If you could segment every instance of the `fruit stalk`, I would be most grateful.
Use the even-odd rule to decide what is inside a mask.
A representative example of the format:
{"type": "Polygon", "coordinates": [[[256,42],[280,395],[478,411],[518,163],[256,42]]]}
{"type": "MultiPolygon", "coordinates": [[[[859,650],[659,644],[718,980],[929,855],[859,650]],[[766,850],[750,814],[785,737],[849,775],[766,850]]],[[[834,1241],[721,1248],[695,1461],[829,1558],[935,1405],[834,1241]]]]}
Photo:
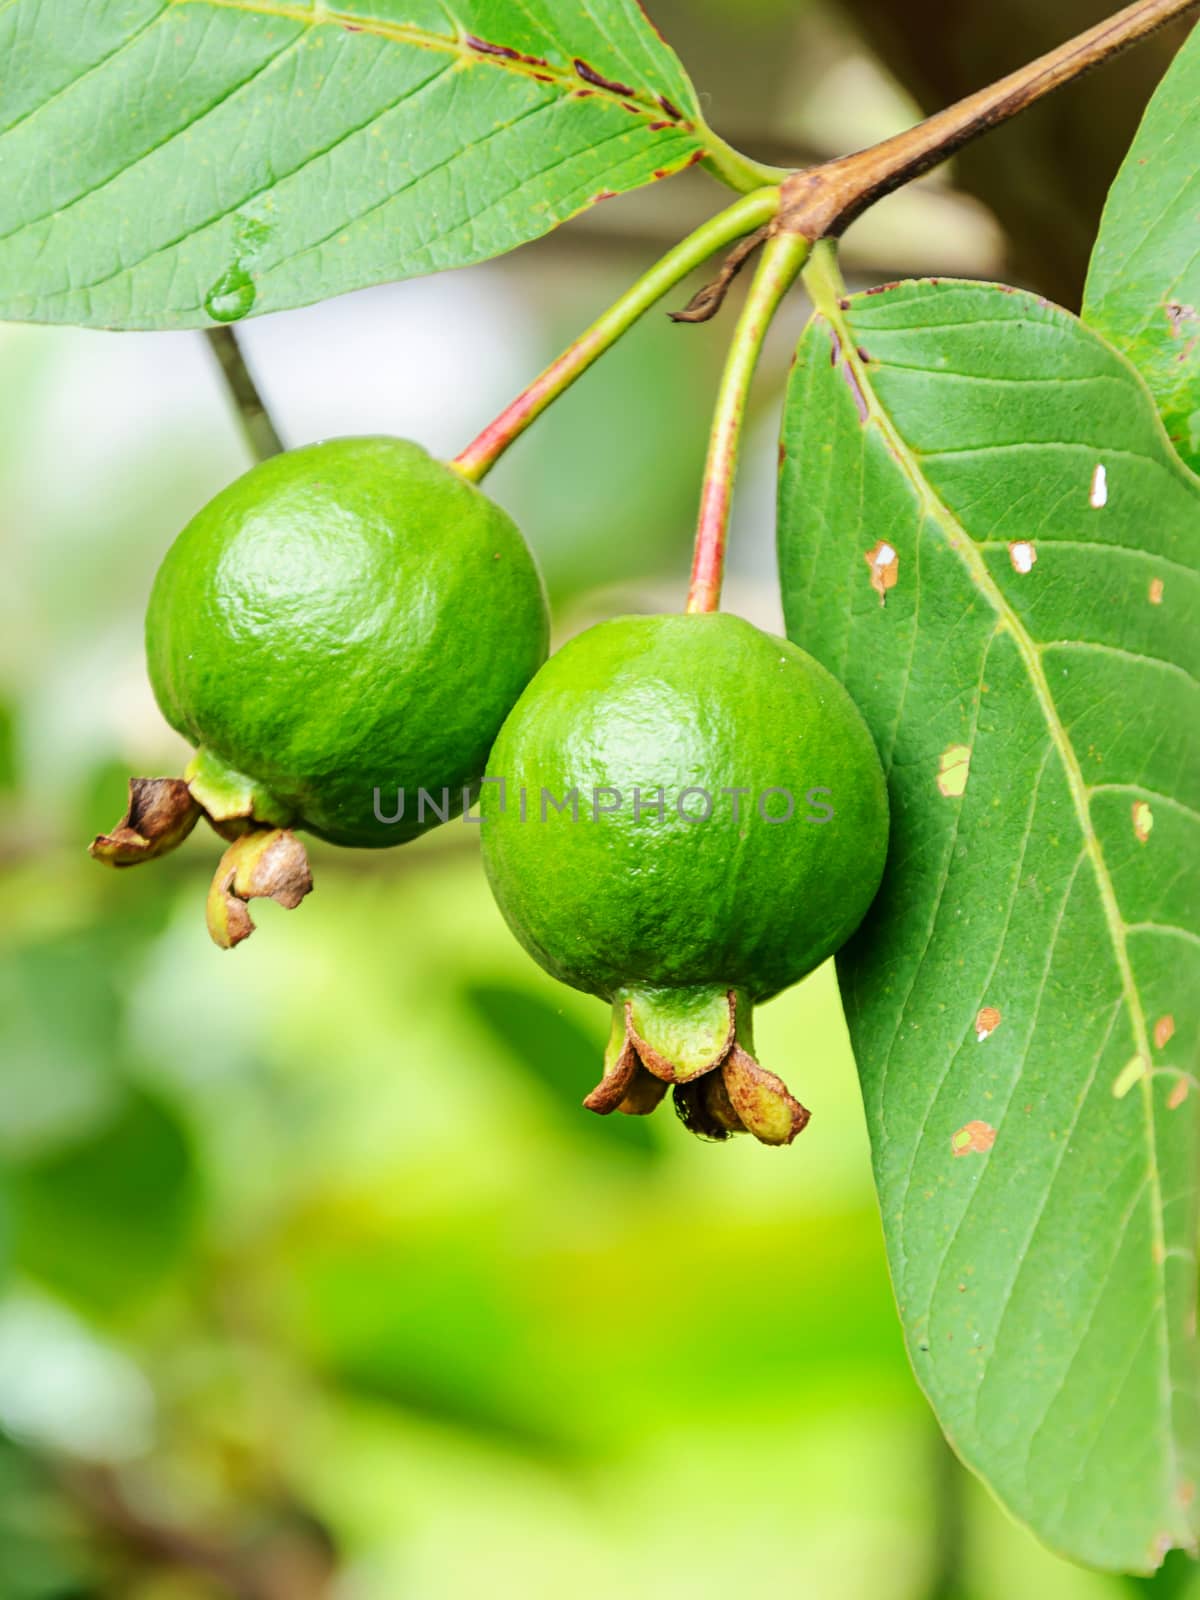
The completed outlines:
{"type": "Polygon", "coordinates": [[[462,476],[475,484],[482,480],[512,443],[647,311],[699,266],[736,239],[770,222],[780,207],[780,189],[770,185],[745,196],[701,226],[661,258],[492,421],[451,463],[462,476]]]}
{"type": "Polygon", "coordinates": [[[256,460],[260,462],[283,451],[283,445],[273,420],[247,364],[236,335],[231,327],[215,327],[207,330],[207,339],[219,365],[232,403],[238,414],[245,438],[256,460]]]}
{"type": "Polygon", "coordinates": [[[783,298],[801,270],[809,253],[809,241],[799,234],[777,234],[768,241],[734,333],[718,392],[703,483],[692,573],[685,610],[689,613],[717,611],[720,601],[728,527],[748,393],[768,328],[783,298]]]}

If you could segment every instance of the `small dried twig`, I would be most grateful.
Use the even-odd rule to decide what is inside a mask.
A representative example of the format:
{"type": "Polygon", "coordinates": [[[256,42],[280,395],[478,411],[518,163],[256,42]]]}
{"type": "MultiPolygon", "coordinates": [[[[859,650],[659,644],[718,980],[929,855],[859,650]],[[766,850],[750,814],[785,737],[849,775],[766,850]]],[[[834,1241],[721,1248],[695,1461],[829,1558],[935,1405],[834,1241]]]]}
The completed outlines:
{"type": "Polygon", "coordinates": [[[310,1517],[289,1506],[287,1524],[252,1547],[231,1547],[216,1539],[161,1519],[132,1504],[118,1473],[110,1467],[76,1467],[62,1473],[62,1483],[75,1504],[101,1535],[149,1565],[204,1574],[235,1600],[328,1600],[337,1566],[331,1536],[310,1517]]]}
{"type": "Polygon", "coordinates": [[[672,321],[679,323],[703,323],[714,317],[720,310],[730,286],[748,260],[770,234],[772,225],[766,224],[739,241],[726,257],[717,276],[696,292],[686,306],[680,311],[668,313],[672,321]]]}

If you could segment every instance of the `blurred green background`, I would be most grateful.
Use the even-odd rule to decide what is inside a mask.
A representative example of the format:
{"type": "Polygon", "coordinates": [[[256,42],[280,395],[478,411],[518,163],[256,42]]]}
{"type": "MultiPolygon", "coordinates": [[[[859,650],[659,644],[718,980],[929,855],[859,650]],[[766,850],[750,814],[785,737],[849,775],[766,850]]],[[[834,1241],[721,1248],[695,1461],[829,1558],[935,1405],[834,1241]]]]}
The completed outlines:
{"type": "MultiPolygon", "coordinates": [[[[82,846],[121,814],[127,773],[178,772],[186,753],[155,712],[141,663],[141,614],[158,559],[189,514],[248,462],[209,350],[199,335],[119,336],[0,327],[0,870],[0,1600],[437,1600],[441,1597],[958,1600],[1200,1594],[1195,1569],[1178,1559],[1150,1584],[1069,1569],[1014,1526],[952,1460],[913,1384],[893,1313],[852,1062],[829,969],[762,1011],[759,1046],[814,1110],[812,1127],[792,1151],[699,1145],[669,1115],[601,1123],[578,1108],[597,1076],[606,1022],[602,1006],[554,986],[516,949],[488,898],[471,829],[456,823],[404,851],[360,856],[314,846],[317,893],[296,913],[256,908],[259,936],[230,956],[207,942],[202,901],[219,846],[205,830],[165,862],[117,876],[90,863],[82,846]]],[[[611,205],[506,262],[245,326],[246,351],[288,443],[353,431],[397,431],[451,454],[655,253],[721,200],[699,173],[611,205]]],[[[684,585],[707,415],[730,313],[706,329],[680,329],[653,315],[520,445],[492,480],[537,547],[553,593],[559,637],[612,610],[677,605],[684,585]]],[[[913,4],[912,27],[938,28],[939,51],[890,77],[870,48],[887,33],[886,7],[666,0],[652,8],[710,96],[716,125],[761,156],[795,161],[864,142],[908,121],[924,99],[976,86],[1105,8],[913,4]]],[[[1021,277],[1071,299],[1098,201],[1168,44],[1071,95],[1020,139],[978,165],[893,199],[850,236],[847,260],[861,281],[921,270],[1021,277]],[[1063,202],[1062,166],[1103,102],[1102,153],[1063,202]],[[1062,233],[1037,233],[1048,206],[1062,233]]],[[[776,328],[758,390],[735,529],[729,606],[776,627],[771,528],[775,411],[804,307],[798,296],[776,328]]]]}

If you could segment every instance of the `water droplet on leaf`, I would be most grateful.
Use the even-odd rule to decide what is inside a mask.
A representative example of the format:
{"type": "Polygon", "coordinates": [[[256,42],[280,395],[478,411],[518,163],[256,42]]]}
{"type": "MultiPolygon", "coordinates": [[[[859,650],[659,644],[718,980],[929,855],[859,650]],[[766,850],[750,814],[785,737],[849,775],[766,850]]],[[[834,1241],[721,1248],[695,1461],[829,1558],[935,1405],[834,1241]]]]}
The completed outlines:
{"type": "Polygon", "coordinates": [[[250,313],[256,298],[256,289],[248,272],[242,266],[238,265],[229,269],[219,277],[209,290],[204,303],[207,314],[216,322],[229,323],[242,319],[250,313]]]}

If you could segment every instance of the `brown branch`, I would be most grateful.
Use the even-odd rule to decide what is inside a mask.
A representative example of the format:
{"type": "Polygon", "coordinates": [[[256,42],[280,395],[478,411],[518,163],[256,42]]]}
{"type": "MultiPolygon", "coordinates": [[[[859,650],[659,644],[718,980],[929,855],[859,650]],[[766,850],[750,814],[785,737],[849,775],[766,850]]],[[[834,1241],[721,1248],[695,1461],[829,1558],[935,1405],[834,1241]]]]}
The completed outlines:
{"type": "Polygon", "coordinates": [[[130,1502],[118,1473],[110,1467],[92,1466],[64,1470],[61,1481],[68,1495],[102,1535],[147,1564],[205,1574],[234,1600],[326,1600],[334,1578],[335,1560],[329,1535],[307,1516],[300,1517],[289,1507],[291,1524],[254,1548],[230,1548],[214,1539],[150,1515],[130,1502]]]}
{"type": "MultiPolygon", "coordinates": [[[[955,158],[954,187],[978,198],[995,214],[1007,237],[1008,265],[1000,275],[994,267],[955,269],[951,275],[977,278],[1001,276],[1077,310],[1105,199],[1147,104],[1194,19],[1182,16],[1100,72],[1089,74],[1061,94],[1051,95],[1008,125],[1004,138],[978,139],[955,158]]],[[[949,105],[1086,28],[1126,0],[1001,0],[989,6],[961,4],[961,0],[908,0],[902,9],[892,0],[841,0],[842,5],[888,68],[921,105],[923,115],[949,105]]],[[[921,259],[921,240],[909,238],[914,266],[876,271],[876,282],[922,274],[945,265],[921,259]]],[[[944,166],[922,181],[926,186],[948,174],[944,166]]],[[[743,143],[762,159],[788,164],[743,143]]],[[[842,150],[791,166],[810,165],[842,150]]]]}
{"type": "Polygon", "coordinates": [[[1200,5],[1200,0],[1141,0],[1024,67],[901,134],[862,151],[793,175],[783,184],[783,206],[776,227],[814,240],[837,235],[873,203],[945,161],[968,143],[1020,113],[1062,85],[1086,73],[1200,5]]]}

